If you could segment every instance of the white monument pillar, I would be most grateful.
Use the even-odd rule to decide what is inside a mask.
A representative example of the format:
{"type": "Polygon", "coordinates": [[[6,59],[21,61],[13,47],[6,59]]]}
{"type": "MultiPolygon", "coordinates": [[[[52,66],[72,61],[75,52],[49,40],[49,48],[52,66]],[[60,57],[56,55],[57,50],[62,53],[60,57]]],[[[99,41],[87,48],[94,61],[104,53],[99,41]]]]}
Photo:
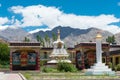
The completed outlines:
{"type": "Polygon", "coordinates": [[[102,64],[102,45],[101,40],[102,42],[102,35],[99,33],[97,33],[96,40],[96,63],[92,66],[91,67],[91,68],[87,70],[85,74],[88,75],[107,75],[105,74],[111,75],[115,75],[115,72],[113,71],[109,68],[108,69],[108,65],[107,67],[103,62],[102,64]]]}
{"type": "Polygon", "coordinates": [[[102,36],[99,34],[97,34],[96,39],[96,62],[98,63],[102,63],[102,49],[101,45],[103,44],[101,44],[102,36]]]}

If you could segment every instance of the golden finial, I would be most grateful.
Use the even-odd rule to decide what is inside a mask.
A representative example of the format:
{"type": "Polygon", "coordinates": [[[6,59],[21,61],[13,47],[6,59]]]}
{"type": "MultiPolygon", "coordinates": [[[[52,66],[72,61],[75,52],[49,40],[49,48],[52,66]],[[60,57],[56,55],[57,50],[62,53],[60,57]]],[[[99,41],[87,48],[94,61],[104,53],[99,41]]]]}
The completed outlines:
{"type": "Polygon", "coordinates": [[[102,37],[101,33],[99,32],[97,32],[96,39],[101,39],[102,37]]]}

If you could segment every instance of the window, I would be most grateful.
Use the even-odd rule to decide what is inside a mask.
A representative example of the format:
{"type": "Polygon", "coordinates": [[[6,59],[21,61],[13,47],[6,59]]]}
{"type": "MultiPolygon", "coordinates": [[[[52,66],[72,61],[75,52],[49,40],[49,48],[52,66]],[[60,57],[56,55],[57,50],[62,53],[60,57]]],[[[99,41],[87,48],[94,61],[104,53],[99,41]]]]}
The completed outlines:
{"type": "Polygon", "coordinates": [[[44,55],[44,59],[47,59],[47,52],[45,52],[44,55]]]}
{"type": "Polygon", "coordinates": [[[105,58],[102,58],[102,62],[105,63],[105,58]]]}
{"type": "Polygon", "coordinates": [[[114,58],[116,59],[116,65],[119,64],[119,57],[114,58]]]}
{"type": "Polygon", "coordinates": [[[112,64],[113,62],[113,60],[111,56],[110,61],[112,64]]]}

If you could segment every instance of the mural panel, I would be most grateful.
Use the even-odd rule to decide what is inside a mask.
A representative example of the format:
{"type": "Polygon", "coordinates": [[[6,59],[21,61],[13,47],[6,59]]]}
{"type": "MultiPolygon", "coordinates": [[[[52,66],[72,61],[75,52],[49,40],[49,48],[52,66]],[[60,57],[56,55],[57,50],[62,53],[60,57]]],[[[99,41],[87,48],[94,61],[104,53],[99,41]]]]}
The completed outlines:
{"type": "Polygon", "coordinates": [[[12,54],[12,61],[13,65],[20,65],[20,61],[21,63],[20,58],[20,53],[19,53],[16,52],[12,54]]]}
{"type": "Polygon", "coordinates": [[[36,57],[37,57],[36,53],[28,53],[28,65],[36,65],[36,57]]]}

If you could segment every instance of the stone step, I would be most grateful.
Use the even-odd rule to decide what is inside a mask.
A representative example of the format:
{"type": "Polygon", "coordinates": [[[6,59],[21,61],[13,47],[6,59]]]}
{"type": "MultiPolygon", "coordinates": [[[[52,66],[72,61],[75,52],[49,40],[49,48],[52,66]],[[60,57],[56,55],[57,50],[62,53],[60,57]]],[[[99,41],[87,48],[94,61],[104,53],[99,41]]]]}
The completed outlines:
{"type": "Polygon", "coordinates": [[[95,63],[94,66],[101,66],[99,65],[104,66],[105,66],[105,63],[95,63]]]}
{"type": "Polygon", "coordinates": [[[107,67],[109,66],[91,66],[91,69],[111,69],[107,67]]]}
{"type": "Polygon", "coordinates": [[[116,74],[118,76],[120,76],[120,71],[117,71],[116,74]]]}

